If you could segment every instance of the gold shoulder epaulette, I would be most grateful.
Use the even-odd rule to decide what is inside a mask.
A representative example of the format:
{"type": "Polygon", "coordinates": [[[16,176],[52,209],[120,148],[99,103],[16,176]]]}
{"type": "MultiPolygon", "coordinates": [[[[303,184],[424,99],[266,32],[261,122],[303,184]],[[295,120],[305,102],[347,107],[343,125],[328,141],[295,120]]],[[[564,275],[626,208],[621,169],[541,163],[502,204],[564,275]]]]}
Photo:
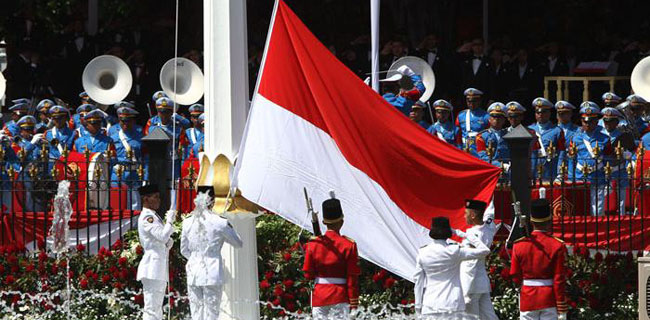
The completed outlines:
{"type": "Polygon", "coordinates": [[[344,238],[354,243],[355,241],[353,239],[346,236],[343,236],[344,238]]]}
{"type": "Polygon", "coordinates": [[[319,239],[320,238],[316,236],[312,236],[308,239],[311,241],[319,239]]]}
{"type": "Polygon", "coordinates": [[[565,241],[557,237],[553,236],[552,237],[561,243],[565,243],[563,242],[565,241]]]}
{"type": "Polygon", "coordinates": [[[512,242],[515,243],[519,242],[521,241],[529,239],[527,237],[523,237],[523,236],[519,238],[512,242]]]}

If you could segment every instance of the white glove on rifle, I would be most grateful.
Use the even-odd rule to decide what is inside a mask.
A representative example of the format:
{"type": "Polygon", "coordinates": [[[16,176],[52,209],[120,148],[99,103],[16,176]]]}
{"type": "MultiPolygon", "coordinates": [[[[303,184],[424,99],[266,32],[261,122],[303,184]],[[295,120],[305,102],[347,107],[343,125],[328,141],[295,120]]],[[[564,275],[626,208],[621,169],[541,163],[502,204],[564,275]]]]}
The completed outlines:
{"type": "Polygon", "coordinates": [[[414,71],[409,67],[405,65],[403,65],[397,69],[397,72],[401,73],[403,75],[411,77],[411,76],[415,75],[414,71]]]}
{"type": "Polygon", "coordinates": [[[567,313],[559,313],[558,316],[558,320],[565,320],[569,319],[567,317],[567,313]]]}
{"type": "Polygon", "coordinates": [[[176,211],[174,210],[168,210],[166,213],[166,223],[171,224],[175,221],[176,217],[176,211]]]}
{"type": "Polygon", "coordinates": [[[166,245],[166,247],[168,250],[172,248],[174,243],[174,240],[170,238],[167,242],[166,245]]]}

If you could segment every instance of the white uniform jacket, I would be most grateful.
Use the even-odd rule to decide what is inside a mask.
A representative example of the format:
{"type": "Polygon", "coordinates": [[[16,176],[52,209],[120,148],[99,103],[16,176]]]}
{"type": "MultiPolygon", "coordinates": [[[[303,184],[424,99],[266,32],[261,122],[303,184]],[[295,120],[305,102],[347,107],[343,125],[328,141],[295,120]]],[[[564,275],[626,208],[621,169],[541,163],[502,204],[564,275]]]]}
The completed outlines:
{"type": "Polygon", "coordinates": [[[170,238],[173,231],[173,227],[170,223],[164,224],[158,215],[152,210],[147,208],[143,208],[138,219],[138,230],[140,243],[144,250],[144,254],[138,266],[137,280],[148,279],[164,281],[168,281],[168,249],[166,245],[170,238]]]}
{"type": "Polygon", "coordinates": [[[224,281],[223,276],[223,266],[221,252],[224,241],[238,248],[242,246],[242,241],[237,233],[226,219],[214,214],[204,214],[199,217],[193,215],[183,220],[181,238],[181,254],[188,259],[186,266],[187,280],[187,285],[200,286],[223,285],[224,281]]]}
{"type": "Polygon", "coordinates": [[[462,311],[466,308],[460,281],[460,265],[462,261],[484,257],[491,251],[474,236],[466,236],[474,248],[465,248],[455,244],[449,244],[444,240],[435,240],[431,243],[419,249],[416,261],[416,272],[414,276],[415,287],[415,310],[421,309],[421,315],[449,312],[462,311]]]}
{"type": "MultiPolygon", "coordinates": [[[[480,293],[489,293],[491,290],[490,281],[486,270],[485,257],[480,257],[482,258],[463,261],[461,264],[461,283],[464,295],[480,293]]],[[[466,235],[473,235],[487,247],[490,248],[497,230],[495,224],[490,220],[482,225],[475,225],[465,231],[466,235]]],[[[470,243],[466,238],[462,243],[462,247],[469,247],[470,243]]]]}

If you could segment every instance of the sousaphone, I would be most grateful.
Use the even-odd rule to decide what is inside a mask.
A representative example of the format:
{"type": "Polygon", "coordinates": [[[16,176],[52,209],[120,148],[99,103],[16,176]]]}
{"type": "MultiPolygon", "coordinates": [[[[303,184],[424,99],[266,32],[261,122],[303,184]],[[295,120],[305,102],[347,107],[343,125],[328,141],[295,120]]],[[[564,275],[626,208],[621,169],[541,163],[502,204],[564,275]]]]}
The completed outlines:
{"type": "Polygon", "coordinates": [[[631,82],[631,86],[635,94],[639,95],[647,101],[650,101],[650,57],[646,57],[637,63],[632,72],[630,82],[631,82]]]}
{"type": "MultiPolygon", "coordinates": [[[[430,98],[433,93],[435,86],[435,75],[430,65],[424,60],[420,58],[412,56],[407,56],[399,59],[392,64],[389,69],[386,77],[388,78],[397,73],[398,73],[397,69],[404,65],[408,66],[416,74],[421,76],[425,88],[425,92],[421,96],[419,100],[425,102],[430,98]]],[[[413,85],[409,77],[403,77],[400,84],[403,88],[412,88],[413,85]]]]}
{"type": "Polygon", "coordinates": [[[203,74],[199,67],[189,59],[183,58],[172,58],[164,64],[160,72],[160,82],[162,90],[173,100],[180,105],[190,105],[200,100],[204,94],[203,74]]]}
{"type": "Polygon", "coordinates": [[[132,84],[132,75],[129,67],[124,61],[117,57],[109,55],[103,55],[95,58],[88,63],[83,71],[82,80],[82,84],[84,89],[92,100],[104,105],[110,105],[123,100],[130,92],[132,84]]]}

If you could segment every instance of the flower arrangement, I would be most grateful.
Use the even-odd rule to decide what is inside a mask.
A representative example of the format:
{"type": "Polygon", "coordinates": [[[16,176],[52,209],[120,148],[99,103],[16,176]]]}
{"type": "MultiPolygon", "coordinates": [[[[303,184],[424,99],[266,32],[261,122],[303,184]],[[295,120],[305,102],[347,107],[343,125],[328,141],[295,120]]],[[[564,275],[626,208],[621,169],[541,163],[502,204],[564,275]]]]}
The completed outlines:
{"type": "MultiPolygon", "coordinates": [[[[143,253],[136,231],[129,231],[121,241],[117,241],[108,248],[100,248],[98,255],[88,256],[84,245],[78,245],[65,256],[56,256],[41,250],[33,254],[27,254],[24,247],[12,245],[0,246],[0,319],[67,319],[68,305],[73,319],[140,319],[143,302],[141,285],[136,279],[137,267],[143,253]],[[66,303],[66,272],[68,265],[72,288],[70,303],[66,303]]],[[[312,283],[304,278],[302,271],[303,247],[310,235],[275,215],[266,214],[258,218],[257,224],[259,285],[262,316],[267,319],[293,315],[305,315],[310,313],[310,292],[312,283]]],[[[586,247],[576,246],[567,261],[568,295],[570,310],[569,319],[636,319],[638,298],[636,285],[637,275],[636,258],[630,253],[625,255],[600,253],[590,254],[586,247]]],[[[396,318],[413,315],[413,287],[412,283],[361,259],[360,306],[365,312],[382,315],[378,318],[396,318]]],[[[498,252],[489,256],[487,266],[492,286],[492,300],[499,319],[518,319],[518,286],[509,277],[509,259],[501,243],[495,243],[498,252]]],[[[185,319],[189,314],[185,278],[185,260],[179,255],[179,232],[175,232],[175,243],[170,255],[170,294],[173,319],[185,319]]]]}

